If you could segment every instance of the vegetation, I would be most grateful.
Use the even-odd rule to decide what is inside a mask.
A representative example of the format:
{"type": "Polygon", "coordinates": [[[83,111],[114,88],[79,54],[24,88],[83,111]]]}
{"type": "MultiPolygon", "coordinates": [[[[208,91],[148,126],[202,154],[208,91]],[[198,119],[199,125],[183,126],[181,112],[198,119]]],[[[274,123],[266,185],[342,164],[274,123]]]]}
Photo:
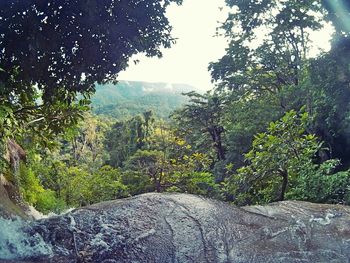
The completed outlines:
{"type": "MultiPolygon", "coordinates": [[[[18,185],[25,199],[43,212],[58,211],[70,206],[81,206],[112,199],[149,192],[182,192],[202,195],[233,202],[240,205],[265,203],[290,199],[318,202],[350,204],[350,32],[343,19],[350,14],[338,8],[342,1],[284,1],[274,0],[252,1],[227,0],[231,12],[221,29],[230,42],[224,56],[208,66],[216,87],[203,95],[194,91],[184,93],[186,104],[172,113],[170,118],[152,111],[152,107],[162,108],[149,97],[143,100],[124,82],[117,93],[113,93],[113,87],[99,85],[115,78],[115,74],[126,67],[127,58],[137,52],[144,51],[149,55],[159,55],[160,46],[168,47],[172,41],[168,22],[164,14],[165,8],[171,1],[107,1],[110,5],[102,5],[97,1],[74,1],[57,6],[55,2],[46,6],[9,1],[1,4],[1,16],[6,22],[0,26],[0,64],[0,127],[3,154],[6,150],[6,140],[15,139],[26,151],[27,156],[18,169],[10,169],[4,160],[1,169],[8,178],[18,185]],[[312,47],[310,32],[321,29],[328,22],[335,26],[331,50],[313,58],[309,56],[312,47]],[[89,113],[87,106],[96,82],[98,92],[105,87],[118,101],[113,105],[99,93],[94,98],[94,109],[89,113]],[[72,24],[66,25],[63,15],[74,16],[72,24]],[[130,97],[141,104],[136,108],[130,108],[130,97]],[[45,45],[47,40],[55,44],[49,46],[45,45]],[[33,34],[43,29],[45,34],[33,34]]],[[[177,105],[178,96],[164,108],[173,110],[177,105]]]]}
{"type": "Polygon", "coordinates": [[[29,134],[40,134],[41,140],[46,137],[50,141],[53,134],[58,134],[68,127],[77,123],[77,119],[81,117],[81,113],[89,103],[88,99],[94,90],[94,83],[103,83],[116,80],[116,75],[127,66],[128,60],[131,56],[139,52],[144,52],[149,56],[161,56],[160,47],[170,47],[174,41],[170,34],[171,28],[165,15],[166,7],[172,2],[181,3],[181,0],[151,1],[103,1],[94,0],[89,2],[79,1],[60,2],[50,1],[39,2],[35,1],[1,1],[0,6],[0,16],[2,22],[0,26],[0,113],[1,133],[3,138],[10,134],[14,136],[29,131],[29,134]],[[76,96],[83,95],[78,101],[76,96]]]}
{"type": "Polygon", "coordinates": [[[343,192],[339,197],[339,190],[342,189],[348,191],[347,187],[350,182],[347,173],[341,173],[331,174],[339,163],[339,160],[331,159],[318,164],[315,159],[322,146],[315,135],[306,133],[308,121],[308,113],[297,114],[294,110],[288,112],[279,120],[275,122],[271,122],[266,132],[257,134],[253,141],[251,150],[245,154],[248,165],[242,167],[237,170],[237,173],[230,178],[228,184],[231,193],[236,193],[235,201],[244,204],[285,200],[286,196],[295,199],[304,199],[321,202],[331,198],[328,194],[334,195],[335,201],[341,202],[345,196],[343,192]]]}

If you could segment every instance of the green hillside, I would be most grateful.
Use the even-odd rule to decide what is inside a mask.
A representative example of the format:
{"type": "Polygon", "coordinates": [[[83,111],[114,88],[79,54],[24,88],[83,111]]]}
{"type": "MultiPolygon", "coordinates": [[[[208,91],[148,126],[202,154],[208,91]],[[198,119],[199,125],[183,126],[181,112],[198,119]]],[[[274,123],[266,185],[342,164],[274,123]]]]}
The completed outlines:
{"type": "Polygon", "coordinates": [[[100,115],[106,115],[118,118],[125,118],[149,110],[153,110],[156,116],[165,118],[168,117],[171,112],[182,105],[186,102],[186,97],[180,94],[183,92],[188,92],[196,89],[190,85],[182,84],[152,83],[137,81],[121,81],[115,84],[96,85],[96,92],[92,99],[92,107],[93,113],[100,115]]]}

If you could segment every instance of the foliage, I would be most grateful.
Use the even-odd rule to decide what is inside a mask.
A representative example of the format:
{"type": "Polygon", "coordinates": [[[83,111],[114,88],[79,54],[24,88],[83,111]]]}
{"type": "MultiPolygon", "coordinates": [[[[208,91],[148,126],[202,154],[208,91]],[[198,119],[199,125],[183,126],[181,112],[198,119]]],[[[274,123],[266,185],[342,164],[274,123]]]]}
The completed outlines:
{"type": "Polygon", "coordinates": [[[283,85],[298,85],[303,63],[308,53],[311,43],[309,39],[309,30],[316,30],[322,27],[319,15],[323,10],[318,2],[312,1],[307,1],[301,2],[297,0],[287,1],[274,0],[256,1],[250,0],[246,1],[230,0],[226,2],[232,10],[222,28],[227,36],[230,38],[230,43],[226,54],[217,62],[211,64],[209,68],[211,71],[213,79],[220,82],[219,89],[242,90],[279,92],[283,85]],[[262,42],[258,39],[264,38],[262,42]],[[255,45],[251,44],[255,41],[255,45]]]}
{"type": "Polygon", "coordinates": [[[177,191],[201,194],[211,196],[219,196],[219,188],[209,170],[210,161],[205,154],[197,153],[192,153],[191,148],[184,140],[176,136],[169,125],[162,121],[153,119],[152,112],[144,112],[142,116],[136,116],[132,119],[114,124],[111,130],[107,128],[98,128],[101,118],[85,115],[85,122],[78,125],[75,129],[71,129],[56,145],[61,147],[39,155],[34,151],[31,159],[31,168],[42,188],[49,189],[47,196],[49,200],[54,192],[54,198],[64,201],[65,206],[81,206],[102,201],[153,191],[177,191]],[[113,159],[113,150],[119,151],[125,147],[132,150],[127,157],[120,156],[115,160],[122,165],[113,167],[103,165],[99,159],[93,157],[93,153],[97,150],[101,156],[108,156],[103,147],[92,147],[101,143],[109,145],[111,151],[110,155],[113,159]],[[117,133],[115,137],[105,136],[117,133]],[[124,126],[126,130],[115,128],[124,126]],[[134,132],[139,130],[139,134],[134,132]]]}
{"type": "Polygon", "coordinates": [[[34,205],[37,210],[44,214],[48,214],[52,212],[57,214],[63,212],[67,207],[65,202],[61,199],[57,198],[55,192],[51,190],[45,190],[37,195],[37,201],[34,205]]]}
{"type": "Polygon", "coordinates": [[[0,79],[4,86],[4,93],[19,96],[23,94],[30,96],[35,90],[32,85],[37,84],[37,89],[43,92],[42,98],[46,102],[59,98],[59,102],[65,100],[72,102],[77,92],[92,92],[94,83],[115,80],[115,75],[126,67],[129,59],[133,54],[144,52],[149,56],[161,56],[160,47],[169,47],[174,40],[170,35],[171,27],[165,15],[166,8],[172,1],[181,4],[180,0],[173,0],[160,1],[156,0],[146,1],[116,1],[108,0],[103,2],[94,0],[95,1],[69,1],[64,3],[52,1],[47,2],[27,1],[1,1],[0,16],[2,18],[0,44],[0,59],[3,70],[0,75],[0,79]],[[15,72],[19,72],[17,76],[13,76],[15,72]],[[68,17],[70,22],[66,23],[68,17]]]}
{"type": "Polygon", "coordinates": [[[144,193],[152,192],[156,191],[153,183],[152,182],[150,177],[138,171],[128,170],[124,171],[121,176],[121,181],[127,188],[130,195],[136,195],[144,193]]]}
{"type": "Polygon", "coordinates": [[[93,171],[98,169],[105,163],[109,156],[104,150],[105,145],[104,145],[106,134],[110,131],[112,120],[103,117],[90,115],[92,113],[84,113],[84,120],[79,122],[76,126],[70,128],[63,138],[62,145],[63,150],[60,153],[62,159],[70,163],[70,165],[75,165],[86,166],[87,170],[93,171]]]}
{"type": "MultiPolygon", "coordinates": [[[[59,2],[11,1],[1,3],[0,48],[0,155],[5,156],[7,138],[15,139],[27,151],[27,161],[21,165],[19,175],[12,174],[14,180],[18,180],[21,191],[26,200],[45,213],[53,210],[58,211],[70,206],[82,206],[102,201],[148,192],[184,192],[232,201],[238,204],[256,204],[288,199],[350,204],[349,112],[350,52],[349,30],[346,22],[349,13],[344,1],[226,0],[230,12],[220,31],[229,39],[225,56],[209,65],[215,88],[205,93],[187,92],[184,99],[172,94],[184,86],[174,86],[165,93],[163,83],[121,82],[116,86],[105,82],[114,81],[117,73],[126,67],[129,57],[138,52],[159,56],[161,46],[169,47],[173,41],[164,8],[173,1],[93,1],[86,3],[81,1],[59,2]],[[328,20],[336,27],[331,50],[313,58],[309,57],[312,46],[309,37],[312,31],[320,30],[328,20]],[[93,101],[92,113],[85,113],[95,84],[98,92],[93,101]],[[174,112],[171,119],[166,118],[169,111],[180,105],[180,101],[186,103],[174,112]],[[67,25],[62,16],[70,18],[67,25]]],[[[8,164],[0,161],[1,169],[10,174],[8,164]]]]}
{"type": "MultiPolygon", "coordinates": [[[[224,56],[216,62],[210,64],[209,69],[216,84],[215,91],[226,95],[227,105],[223,121],[226,132],[226,160],[215,165],[225,173],[236,174],[229,179],[227,200],[235,199],[242,203],[266,202],[285,198],[293,198],[311,200],[319,202],[343,202],[348,188],[347,171],[336,171],[349,169],[348,151],[349,123],[348,112],[349,100],[348,87],[349,82],[348,73],[349,65],[348,61],[349,41],[345,22],[348,17],[348,6],[342,1],[281,1],[277,0],[255,1],[241,1],[231,0],[226,3],[232,9],[221,30],[229,40],[229,45],[224,56]],[[299,109],[304,105],[309,117],[309,125],[304,127],[304,131],[319,136],[325,143],[327,150],[311,140],[303,142],[306,148],[310,147],[310,156],[302,154],[306,159],[302,161],[294,158],[283,159],[287,147],[280,147],[286,142],[277,139],[268,146],[268,138],[272,139],[271,127],[261,134],[271,121],[275,121],[285,113],[299,109]],[[309,39],[310,32],[318,30],[329,20],[336,26],[336,32],[332,44],[332,50],[314,59],[308,58],[312,43],[309,39]],[[254,147],[246,156],[252,163],[244,166],[243,152],[247,152],[254,134],[258,134],[254,141],[266,147],[264,154],[254,147]],[[293,186],[286,189],[286,195],[282,196],[283,185],[287,180],[282,178],[288,178],[288,184],[293,186]],[[258,158],[261,163],[262,170],[257,172],[253,162],[258,158]],[[324,167],[334,167],[327,174],[324,167]],[[293,189],[299,189],[298,194],[290,194],[293,189]],[[311,155],[317,153],[317,162],[311,155]],[[288,169],[290,174],[282,176],[288,169]],[[325,193],[316,188],[323,188],[325,193]],[[340,161],[331,160],[337,157],[340,161]],[[267,171],[272,168],[273,172],[267,171]]],[[[293,127],[289,133],[297,132],[299,127],[293,127]]],[[[296,138],[304,138],[299,134],[295,134],[296,138]]]]}
{"type": "Polygon", "coordinates": [[[70,167],[67,176],[70,178],[68,186],[65,187],[65,191],[64,193],[67,204],[74,206],[81,206],[103,201],[124,197],[128,196],[127,187],[120,182],[120,172],[117,170],[110,167],[103,167],[98,171],[92,174],[90,174],[85,170],[78,167],[70,167]]]}
{"type": "Polygon", "coordinates": [[[144,146],[145,142],[145,136],[147,131],[150,127],[152,121],[148,122],[142,116],[138,115],[130,119],[125,121],[117,121],[112,127],[112,128],[106,137],[105,146],[107,151],[109,152],[110,158],[109,164],[114,167],[118,167],[122,166],[125,161],[138,150],[144,146]]]}
{"type": "Polygon", "coordinates": [[[39,211],[43,213],[55,212],[57,213],[63,211],[66,206],[63,200],[57,197],[56,196],[54,191],[49,189],[44,189],[39,180],[35,175],[32,169],[21,163],[19,177],[19,183],[18,181],[20,191],[24,198],[28,203],[32,205],[39,211]]]}
{"type": "MultiPolygon", "coordinates": [[[[338,160],[332,160],[319,164],[315,163],[318,151],[322,148],[315,135],[306,133],[307,125],[309,120],[306,112],[298,114],[294,111],[287,112],[279,121],[271,123],[266,132],[258,134],[255,138],[252,145],[252,149],[245,155],[249,164],[239,169],[237,174],[235,174],[230,178],[229,185],[230,190],[235,196],[237,203],[262,203],[285,199],[285,197],[304,200],[321,201],[331,201],[332,196],[336,195],[339,190],[344,188],[349,179],[347,173],[331,174],[334,169],[338,164],[338,160]]],[[[340,201],[337,197],[336,201],[340,201]]]]}
{"type": "Polygon", "coordinates": [[[206,196],[214,198],[221,198],[220,187],[215,181],[214,177],[211,173],[207,172],[189,172],[185,173],[177,173],[173,176],[177,179],[173,186],[166,190],[172,192],[180,192],[193,194],[206,196]]]}
{"type": "Polygon", "coordinates": [[[310,78],[309,88],[311,93],[312,98],[311,108],[313,119],[313,131],[324,140],[329,150],[329,158],[337,158],[342,160],[342,164],[343,169],[348,169],[350,165],[348,156],[350,155],[349,148],[350,143],[349,138],[349,129],[350,125],[349,118],[350,92],[349,88],[350,80],[350,70],[349,63],[350,53],[349,42],[336,42],[329,53],[323,55],[318,58],[311,61],[310,78]]]}
{"type": "Polygon", "coordinates": [[[115,199],[126,197],[129,195],[128,188],[122,183],[121,179],[121,175],[120,171],[109,166],[104,166],[95,174],[94,174],[90,183],[91,199],[88,201],[91,203],[96,203],[101,201],[105,201],[115,199]]]}
{"type": "Polygon", "coordinates": [[[225,164],[233,164],[236,169],[244,165],[244,154],[249,151],[255,134],[265,131],[271,121],[274,121],[280,118],[283,114],[283,109],[280,107],[278,98],[272,94],[266,92],[259,96],[252,96],[248,95],[242,96],[233,92],[230,96],[223,122],[225,122],[227,151],[225,164]]]}
{"type": "Polygon", "coordinates": [[[194,150],[200,151],[203,149],[212,149],[216,156],[214,158],[219,161],[225,159],[225,147],[223,139],[224,128],[222,122],[223,114],[223,110],[225,102],[225,97],[216,93],[207,92],[206,94],[201,94],[193,92],[183,94],[189,97],[189,102],[184,107],[172,114],[178,128],[177,132],[188,141],[192,145],[194,145],[194,150]]]}
{"type": "Polygon", "coordinates": [[[300,171],[295,183],[295,184],[290,187],[290,191],[286,194],[286,198],[297,200],[305,200],[322,203],[342,203],[349,204],[350,191],[349,187],[350,183],[350,176],[349,171],[342,171],[334,173],[335,168],[339,165],[339,161],[332,159],[319,164],[313,164],[306,167],[300,171]]]}
{"type": "Polygon", "coordinates": [[[43,186],[53,193],[55,197],[63,201],[66,207],[76,206],[80,206],[113,199],[125,197],[129,195],[127,187],[121,181],[121,172],[117,169],[107,166],[103,166],[92,172],[84,167],[80,167],[74,166],[68,167],[63,162],[57,161],[46,161],[45,165],[34,165],[33,170],[43,186]]]}
{"type": "MultiPolygon", "coordinates": [[[[172,190],[187,192],[204,192],[206,191],[199,187],[195,181],[199,175],[204,175],[203,179],[207,180],[208,185],[207,193],[214,191],[213,188],[217,189],[210,182],[214,184],[214,178],[208,169],[210,161],[206,155],[196,152],[192,152],[191,147],[186,141],[175,135],[173,130],[165,122],[159,121],[155,121],[151,126],[150,130],[145,128],[145,135],[143,139],[143,145],[133,154],[129,156],[123,164],[122,168],[123,172],[123,183],[127,185],[131,194],[153,191],[174,191],[172,190]],[[193,183],[193,186],[188,186],[193,183]]],[[[148,115],[144,114],[145,123],[148,115]]],[[[202,187],[206,187],[204,181],[202,187]]]]}
{"type": "Polygon", "coordinates": [[[125,170],[137,171],[143,175],[148,176],[153,184],[154,188],[157,192],[160,192],[164,182],[167,166],[163,157],[163,153],[161,151],[153,150],[139,150],[128,159],[125,165],[125,170]]]}
{"type": "Polygon", "coordinates": [[[40,2],[32,1],[1,1],[0,6],[0,17],[2,22],[0,26],[0,101],[0,138],[23,138],[29,136],[35,136],[39,137],[38,141],[47,146],[57,134],[64,132],[67,127],[74,126],[82,116],[82,112],[88,110],[89,98],[94,91],[95,82],[102,83],[116,80],[116,75],[127,66],[129,58],[136,53],[143,52],[150,56],[161,56],[160,47],[170,47],[174,40],[171,36],[171,27],[165,15],[166,7],[172,2],[180,4],[182,0],[150,1],[115,1],[111,0],[103,1],[68,1],[64,2],[48,1],[40,2]]]}

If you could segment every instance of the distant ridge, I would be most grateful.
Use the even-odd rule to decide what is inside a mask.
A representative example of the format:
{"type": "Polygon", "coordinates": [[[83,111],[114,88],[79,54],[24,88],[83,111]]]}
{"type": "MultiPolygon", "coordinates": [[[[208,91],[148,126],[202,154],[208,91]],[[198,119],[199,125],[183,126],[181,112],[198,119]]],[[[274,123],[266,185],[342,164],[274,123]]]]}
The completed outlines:
{"type": "Polygon", "coordinates": [[[158,117],[167,118],[171,113],[171,112],[180,107],[186,102],[186,97],[180,94],[197,89],[192,86],[187,84],[167,83],[157,82],[155,83],[139,81],[131,81],[121,80],[116,85],[112,84],[96,85],[96,92],[92,99],[92,106],[94,114],[102,115],[106,115],[117,118],[122,119],[130,117],[148,110],[152,110],[158,117]]]}

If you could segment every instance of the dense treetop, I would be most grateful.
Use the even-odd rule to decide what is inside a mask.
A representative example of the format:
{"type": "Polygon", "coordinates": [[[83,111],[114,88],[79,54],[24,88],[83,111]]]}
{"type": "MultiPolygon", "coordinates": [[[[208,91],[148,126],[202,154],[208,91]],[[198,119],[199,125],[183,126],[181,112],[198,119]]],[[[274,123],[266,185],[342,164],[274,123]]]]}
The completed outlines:
{"type": "Polygon", "coordinates": [[[169,47],[173,40],[170,34],[171,28],[165,15],[165,8],[171,2],[179,3],[182,1],[163,1],[153,0],[141,1],[119,0],[98,0],[84,1],[77,0],[73,1],[0,1],[0,17],[1,21],[0,30],[0,60],[2,71],[0,77],[4,94],[12,92],[19,94],[25,89],[29,92],[34,84],[44,93],[43,98],[49,99],[55,96],[67,97],[66,90],[73,93],[91,91],[95,82],[103,82],[114,80],[117,73],[126,67],[130,56],[139,52],[144,52],[150,56],[161,56],[160,46],[169,47]],[[13,87],[20,84],[20,88],[13,87]]]}
{"type": "Polygon", "coordinates": [[[118,73],[127,67],[129,58],[134,54],[142,52],[149,56],[161,56],[161,47],[169,48],[174,41],[171,35],[171,27],[165,15],[166,7],[172,2],[180,4],[181,0],[173,0],[160,1],[156,0],[138,1],[123,0],[59,1],[13,1],[0,1],[0,122],[2,126],[0,130],[2,136],[19,134],[21,129],[38,133],[47,138],[49,134],[42,134],[44,130],[48,133],[60,133],[63,128],[75,123],[77,118],[89,103],[87,99],[94,90],[94,84],[115,81],[118,73]],[[76,99],[78,94],[83,94],[78,104],[76,99]]]}

